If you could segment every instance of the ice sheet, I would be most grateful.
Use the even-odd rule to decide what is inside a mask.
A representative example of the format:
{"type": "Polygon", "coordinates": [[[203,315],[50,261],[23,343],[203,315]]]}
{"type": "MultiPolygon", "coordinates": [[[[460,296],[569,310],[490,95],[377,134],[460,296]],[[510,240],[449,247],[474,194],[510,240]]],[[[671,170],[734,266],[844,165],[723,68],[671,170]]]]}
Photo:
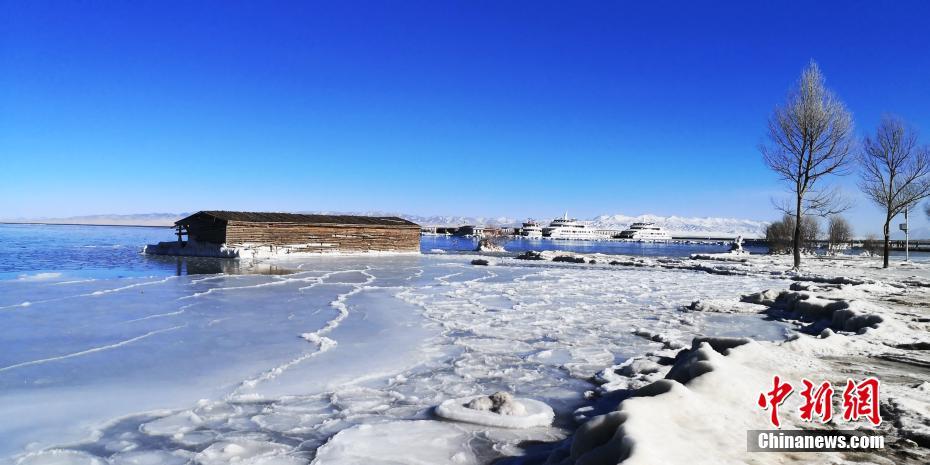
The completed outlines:
{"type": "Polygon", "coordinates": [[[517,451],[522,440],[560,440],[574,429],[573,411],[588,402],[584,393],[595,388],[589,380],[604,368],[671,343],[686,344],[695,334],[748,334],[771,340],[783,337],[785,327],[754,314],[714,315],[679,310],[697,299],[737,300],[742,291],[771,287],[773,278],[762,276],[720,276],[688,270],[526,263],[507,258],[490,267],[472,267],[470,256],[432,255],[373,257],[317,257],[278,263],[297,272],[283,275],[221,275],[80,280],[65,275],[0,282],[0,337],[5,349],[0,356],[0,416],[13,420],[0,423],[0,456],[33,451],[32,460],[40,460],[43,448],[60,446],[86,457],[124,462],[198,454],[200,461],[238,460],[263,463],[311,460],[319,447],[344,430],[341,441],[364,425],[435,420],[430,409],[445,400],[505,390],[552,405],[556,413],[555,426],[516,432],[483,431],[461,457],[479,457],[480,462],[517,451]]]}

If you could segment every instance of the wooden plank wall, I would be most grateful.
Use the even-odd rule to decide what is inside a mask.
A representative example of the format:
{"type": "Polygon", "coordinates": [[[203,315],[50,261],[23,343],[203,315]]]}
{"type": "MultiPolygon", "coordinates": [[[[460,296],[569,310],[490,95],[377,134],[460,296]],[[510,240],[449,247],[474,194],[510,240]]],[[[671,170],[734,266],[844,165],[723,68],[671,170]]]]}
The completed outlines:
{"type": "Polygon", "coordinates": [[[401,228],[395,227],[371,225],[320,225],[285,223],[261,223],[230,221],[226,228],[226,245],[235,246],[246,244],[274,246],[290,246],[294,251],[309,252],[323,252],[328,251],[351,252],[380,251],[419,251],[420,230],[415,226],[401,228]]]}

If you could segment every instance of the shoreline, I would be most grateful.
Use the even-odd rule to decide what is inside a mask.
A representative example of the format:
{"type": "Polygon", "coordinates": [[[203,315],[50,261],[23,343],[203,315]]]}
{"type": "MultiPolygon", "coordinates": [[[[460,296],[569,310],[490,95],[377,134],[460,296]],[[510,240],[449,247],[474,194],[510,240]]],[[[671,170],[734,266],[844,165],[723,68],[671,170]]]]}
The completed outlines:
{"type": "MultiPolygon", "coordinates": [[[[511,240],[540,241],[569,242],[609,242],[660,245],[666,244],[673,245],[692,243],[716,245],[732,242],[734,238],[723,238],[699,236],[674,236],[668,240],[642,240],[613,238],[595,239],[555,239],[543,237],[539,238],[529,238],[517,235],[507,236],[511,240]]],[[[0,225],[25,225],[48,226],[88,226],[111,227],[156,228],[174,228],[173,224],[156,225],[136,224],[74,223],[67,223],[32,221],[0,221],[0,225]]],[[[474,236],[457,236],[445,234],[429,233],[421,233],[421,237],[456,237],[466,239],[474,239],[474,236]]],[[[745,241],[762,241],[762,238],[752,237],[744,237],[745,241]]],[[[930,239],[917,239],[911,238],[910,242],[930,242],[930,239]]],[[[930,250],[911,250],[910,253],[926,253],[930,254],[930,250]]],[[[901,242],[905,239],[892,239],[892,242],[901,242]]],[[[892,249],[892,251],[903,251],[903,249],[892,249]]],[[[854,241],[862,241],[864,238],[859,238],[854,241]]]]}

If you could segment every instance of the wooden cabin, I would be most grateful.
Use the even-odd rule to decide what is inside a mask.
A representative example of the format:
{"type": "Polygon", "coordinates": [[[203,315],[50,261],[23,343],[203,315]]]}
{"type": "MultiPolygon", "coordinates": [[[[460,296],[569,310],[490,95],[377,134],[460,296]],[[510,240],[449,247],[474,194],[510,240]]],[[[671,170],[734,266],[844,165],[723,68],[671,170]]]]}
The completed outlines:
{"type": "Polygon", "coordinates": [[[232,248],[260,248],[267,247],[271,250],[285,248],[292,252],[353,252],[390,251],[419,252],[420,229],[419,225],[398,217],[379,217],[344,215],[330,215],[221,211],[201,211],[175,222],[179,246],[184,247],[187,242],[222,245],[232,248]]]}

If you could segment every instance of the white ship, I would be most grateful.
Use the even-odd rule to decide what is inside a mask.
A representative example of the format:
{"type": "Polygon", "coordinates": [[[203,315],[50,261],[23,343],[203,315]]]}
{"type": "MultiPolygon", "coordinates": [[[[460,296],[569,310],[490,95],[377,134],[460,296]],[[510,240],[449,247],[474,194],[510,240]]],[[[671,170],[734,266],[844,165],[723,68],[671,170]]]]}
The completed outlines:
{"type": "Polygon", "coordinates": [[[539,223],[533,220],[529,220],[523,223],[521,230],[521,236],[532,239],[537,239],[543,237],[543,230],[539,224],[539,223]]]}
{"type": "Polygon", "coordinates": [[[579,221],[573,218],[570,219],[567,214],[561,218],[557,218],[552,221],[548,227],[542,229],[542,236],[554,239],[598,240],[610,238],[602,231],[596,230],[587,224],[579,221]]]}
{"type": "Polygon", "coordinates": [[[673,239],[670,234],[654,223],[638,222],[632,224],[629,229],[627,229],[621,232],[618,237],[622,239],[648,241],[665,241],[673,239]]]}

